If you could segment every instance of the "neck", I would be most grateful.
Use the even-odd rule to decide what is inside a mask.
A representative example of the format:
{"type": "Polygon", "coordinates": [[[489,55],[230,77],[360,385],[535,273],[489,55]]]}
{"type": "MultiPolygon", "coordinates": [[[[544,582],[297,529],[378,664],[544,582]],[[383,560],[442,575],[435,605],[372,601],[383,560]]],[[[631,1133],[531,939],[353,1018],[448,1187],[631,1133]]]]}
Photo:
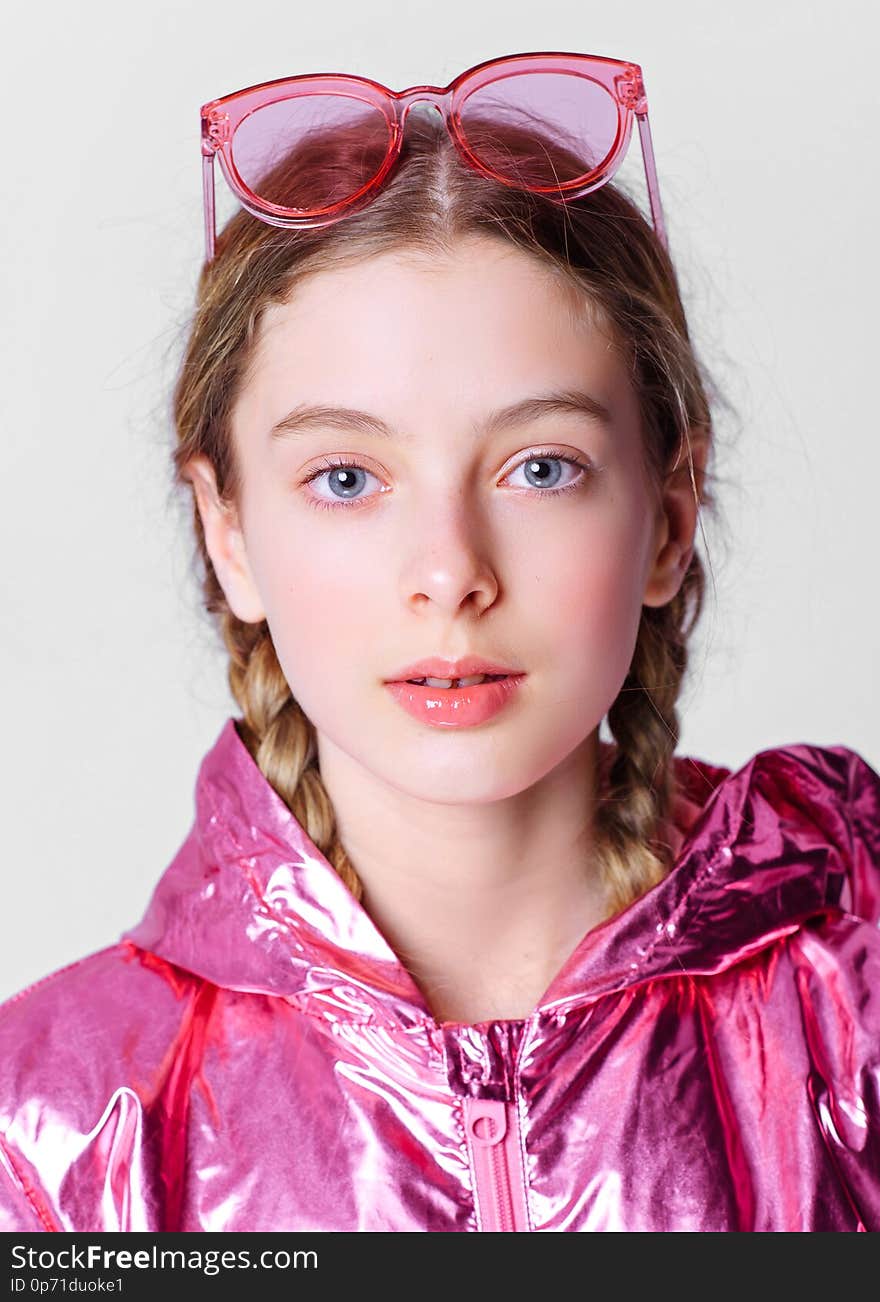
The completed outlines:
{"type": "Polygon", "coordinates": [[[363,906],[415,979],[437,1021],[471,1022],[528,1016],[583,936],[607,916],[604,892],[596,875],[593,852],[593,822],[599,742],[595,732],[558,767],[526,791],[500,800],[468,805],[439,804],[415,798],[374,778],[340,752],[322,748],[321,777],[333,803],[341,841],[364,887],[363,906]]]}

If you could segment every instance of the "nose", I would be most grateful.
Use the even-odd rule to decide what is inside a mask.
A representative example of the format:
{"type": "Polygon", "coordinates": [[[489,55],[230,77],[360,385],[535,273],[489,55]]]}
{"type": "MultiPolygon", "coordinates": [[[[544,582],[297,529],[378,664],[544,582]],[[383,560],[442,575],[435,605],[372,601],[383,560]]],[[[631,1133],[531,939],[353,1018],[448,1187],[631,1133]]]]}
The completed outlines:
{"type": "Polygon", "coordinates": [[[443,513],[436,509],[426,514],[421,524],[414,524],[402,549],[404,559],[400,576],[402,600],[414,611],[439,612],[451,616],[468,610],[477,616],[481,615],[497,600],[499,585],[496,569],[489,557],[489,543],[484,529],[462,500],[443,513]]]}

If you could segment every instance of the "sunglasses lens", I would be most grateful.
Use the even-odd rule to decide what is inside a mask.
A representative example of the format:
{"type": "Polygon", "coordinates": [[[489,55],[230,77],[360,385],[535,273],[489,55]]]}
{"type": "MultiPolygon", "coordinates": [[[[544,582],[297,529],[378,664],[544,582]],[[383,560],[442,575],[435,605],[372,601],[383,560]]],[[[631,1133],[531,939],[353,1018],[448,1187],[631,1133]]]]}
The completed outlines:
{"type": "Polygon", "coordinates": [[[479,87],[468,95],[459,110],[460,130],[467,146],[478,161],[491,172],[526,188],[556,190],[599,171],[615,150],[619,137],[619,109],[609,90],[586,76],[560,72],[507,74],[479,87]]]}
{"type": "Polygon", "coordinates": [[[231,146],[233,163],[242,181],[258,198],[280,207],[315,216],[357,196],[380,172],[390,150],[391,132],[388,120],[379,108],[353,96],[308,93],[289,98],[259,108],[247,116],[236,129],[231,146]],[[334,167],[327,166],[328,156],[334,159],[334,167]]]}

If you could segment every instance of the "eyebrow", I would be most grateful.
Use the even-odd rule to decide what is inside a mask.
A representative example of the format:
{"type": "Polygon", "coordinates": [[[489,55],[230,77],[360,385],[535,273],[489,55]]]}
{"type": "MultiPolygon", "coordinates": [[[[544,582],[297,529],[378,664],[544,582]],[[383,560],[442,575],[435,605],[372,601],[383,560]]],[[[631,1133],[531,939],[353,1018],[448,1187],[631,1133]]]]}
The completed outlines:
{"type": "MultiPolygon", "coordinates": [[[[512,427],[550,415],[580,414],[606,425],[611,423],[611,411],[586,391],[571,389],[532,396],[492,412],[483,422],[477,422],[473,429],[474,436],[482,432],[493,435],[512,427]]],[[[300,404],[272,426],[269,432],[270,440],[294,438],[316,428],[326,428],[388,438],[400,437],[394,429],[375,415],[361,410],[325,404],[300,404]]]]}

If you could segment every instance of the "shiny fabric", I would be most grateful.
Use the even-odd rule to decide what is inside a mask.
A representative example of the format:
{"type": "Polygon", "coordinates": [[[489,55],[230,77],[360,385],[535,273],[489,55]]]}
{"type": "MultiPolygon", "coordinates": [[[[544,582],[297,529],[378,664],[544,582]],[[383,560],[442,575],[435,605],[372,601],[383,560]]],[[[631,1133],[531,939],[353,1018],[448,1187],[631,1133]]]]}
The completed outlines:
{"type": "Polygon", "coordinates": [[[790,745],[762,751],[734,773],[684,756],[675,759],[682,792],[675,814],[676,864],[670,876],[620,915],[585,936],[529,1018],[469,1025],[435,1023],[419,990],[376,927],[259,772],[229,719],[200,766],[193,829],[159,883],[142,922],[113,945],[35,984],[0,1007],[0,1230],[474,1231],[484,1226],[462,1117],[476,1106],[514,1126],[505,1140],[527,1229],[545,1231],[809,1231],[880,1230],[880,776],[845,746],[790,745]]]}

